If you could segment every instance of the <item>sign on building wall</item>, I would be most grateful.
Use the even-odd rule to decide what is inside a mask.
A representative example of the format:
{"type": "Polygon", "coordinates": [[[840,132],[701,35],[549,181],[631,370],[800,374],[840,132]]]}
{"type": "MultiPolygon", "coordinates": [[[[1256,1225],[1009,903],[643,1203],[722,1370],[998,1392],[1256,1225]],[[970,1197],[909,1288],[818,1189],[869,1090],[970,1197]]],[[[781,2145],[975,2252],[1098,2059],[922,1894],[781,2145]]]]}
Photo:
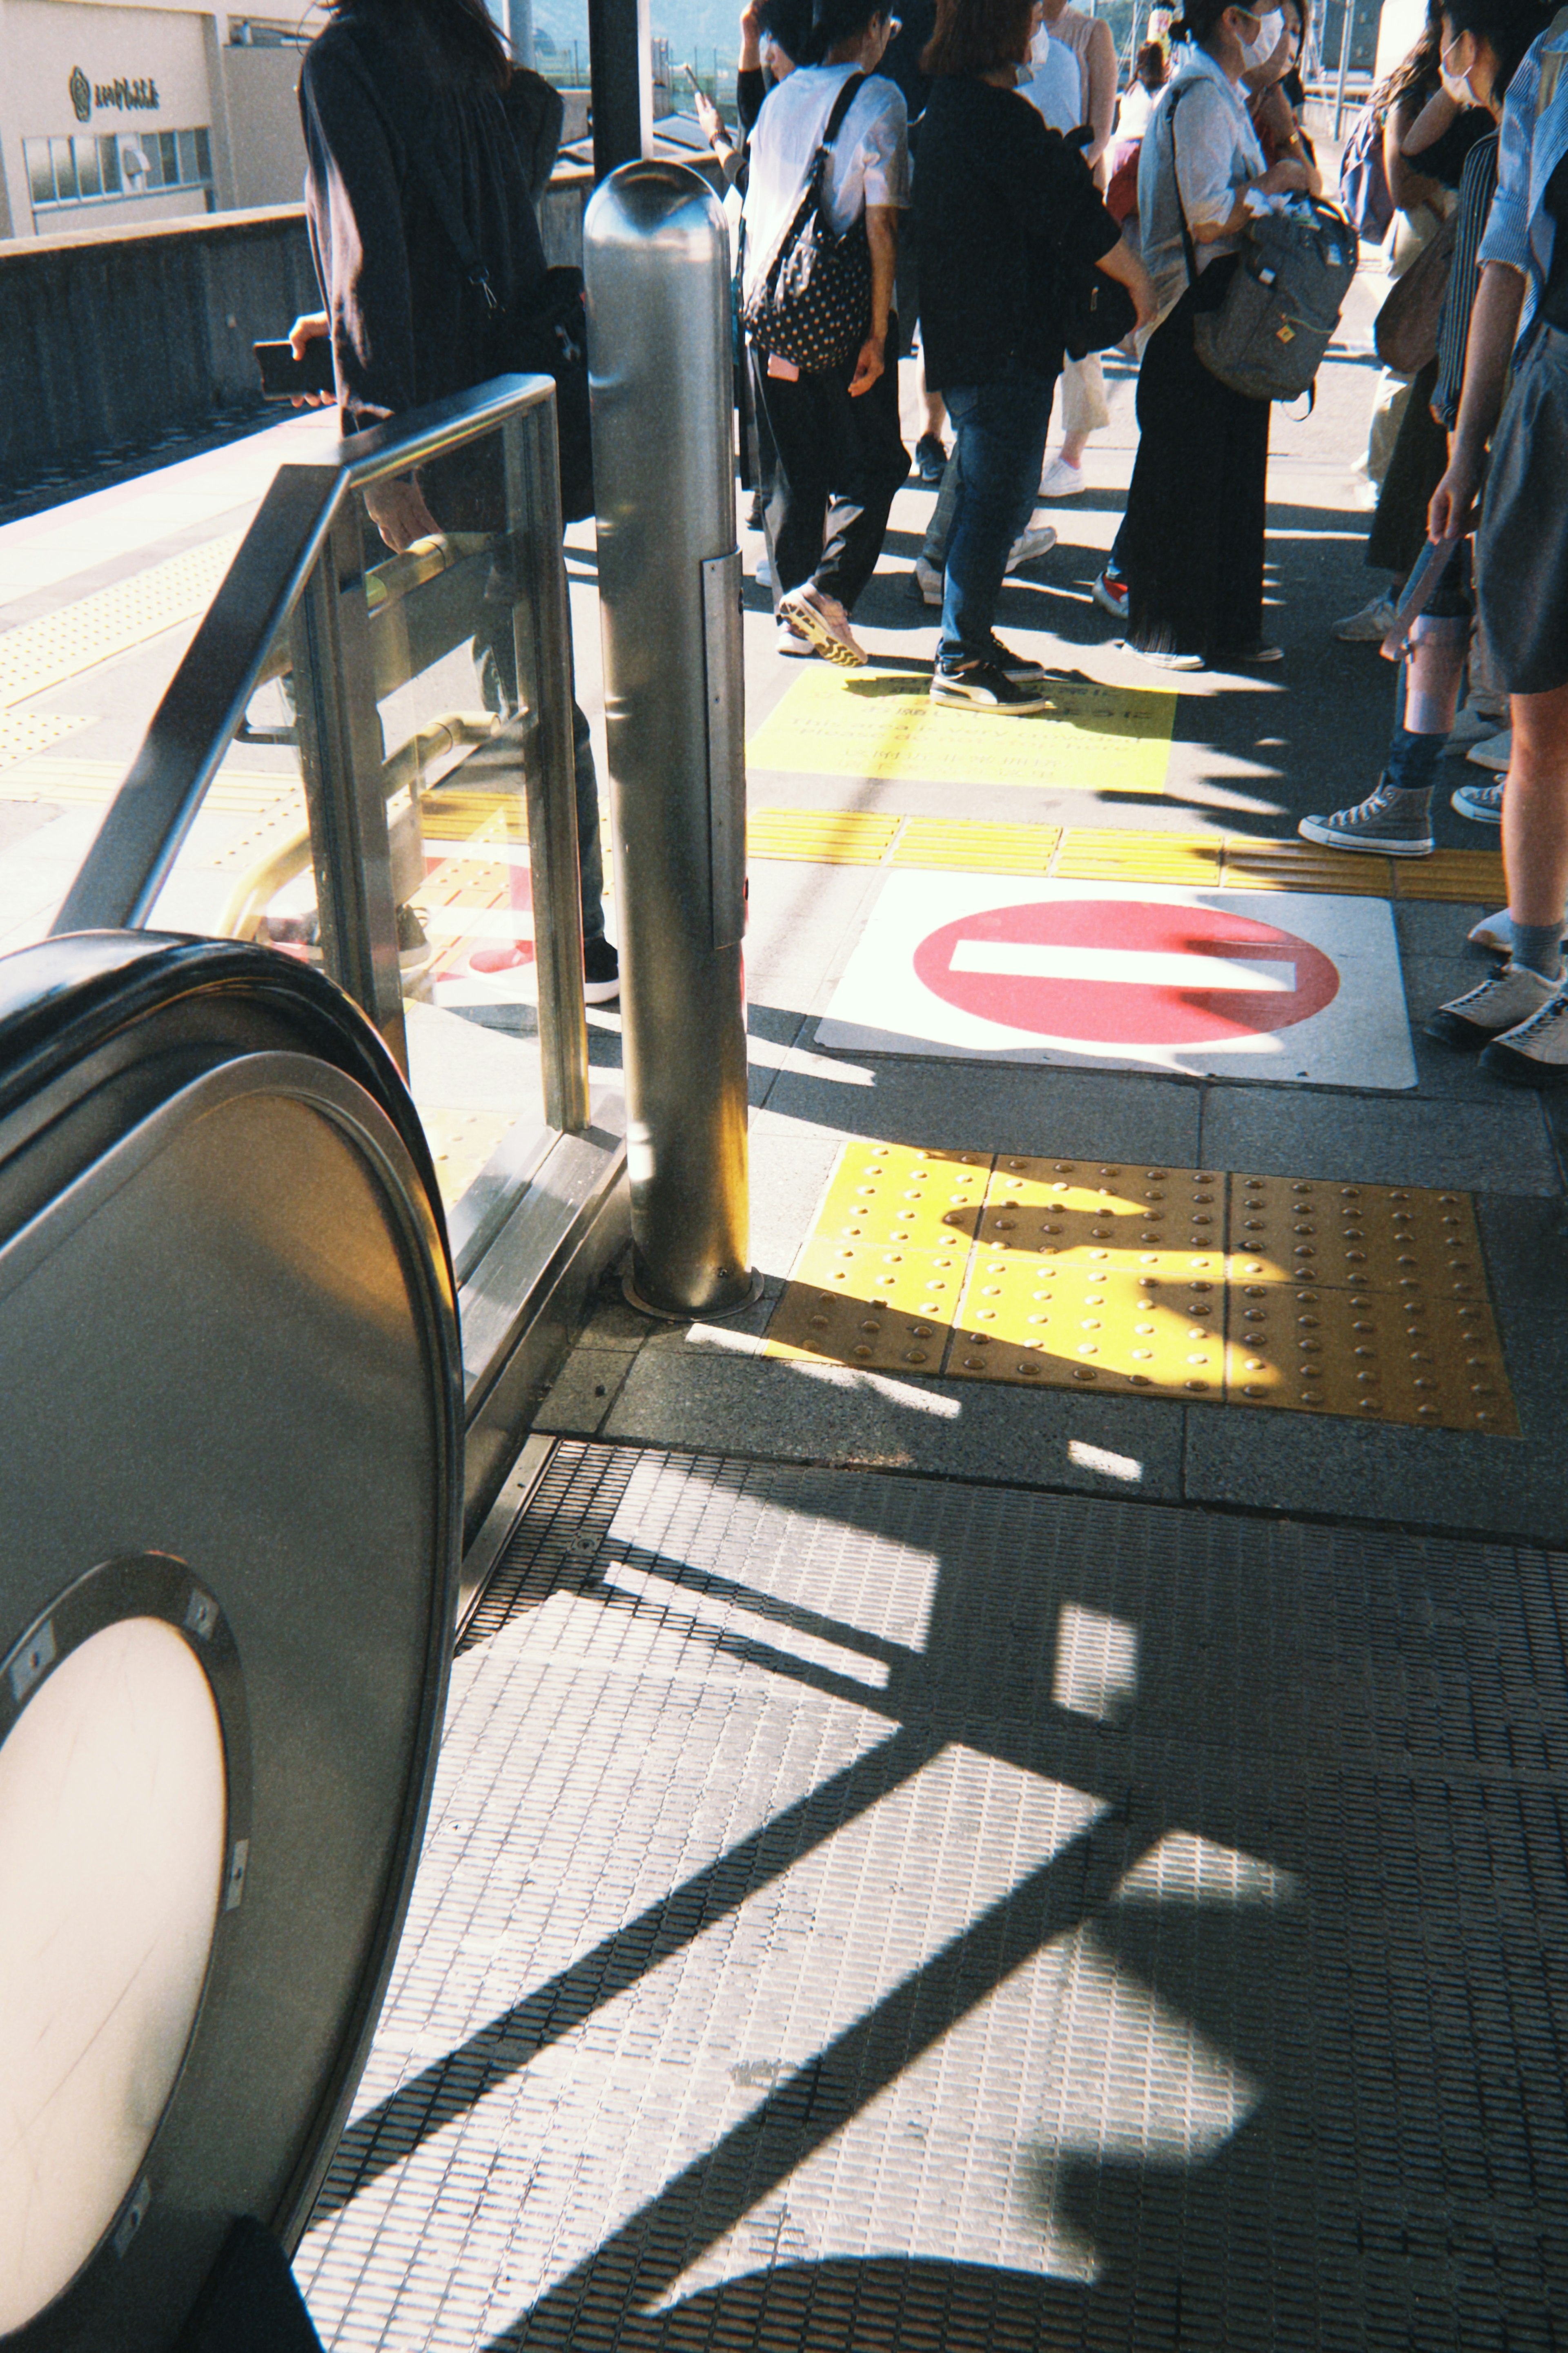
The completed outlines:
{"type": "Polygon", "coordinates": [[[132,79],[118,77],[111,82],[92,84],[79,65],[70,73],[68,88],[76,119],[84,123],[90,120],[94,105],[100,110],[156,111],[162,107],[156,81],[150,77],[132,79]]]}

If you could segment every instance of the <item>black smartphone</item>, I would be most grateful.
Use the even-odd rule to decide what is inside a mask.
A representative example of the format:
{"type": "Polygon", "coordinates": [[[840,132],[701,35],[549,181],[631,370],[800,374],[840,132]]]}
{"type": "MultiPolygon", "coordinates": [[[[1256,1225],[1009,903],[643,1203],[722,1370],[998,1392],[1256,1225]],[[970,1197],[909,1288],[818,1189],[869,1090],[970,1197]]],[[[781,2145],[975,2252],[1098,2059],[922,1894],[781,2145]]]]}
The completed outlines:
{"type": "Polygon", "coordinates": [[[260,373],[264,399],[285,400],[307,394],[332,394],[336,389],[331,337],[321,336],[306,343],[302,357],[297,360],[288,341],[260,341],[252,345],[260,373]]]}

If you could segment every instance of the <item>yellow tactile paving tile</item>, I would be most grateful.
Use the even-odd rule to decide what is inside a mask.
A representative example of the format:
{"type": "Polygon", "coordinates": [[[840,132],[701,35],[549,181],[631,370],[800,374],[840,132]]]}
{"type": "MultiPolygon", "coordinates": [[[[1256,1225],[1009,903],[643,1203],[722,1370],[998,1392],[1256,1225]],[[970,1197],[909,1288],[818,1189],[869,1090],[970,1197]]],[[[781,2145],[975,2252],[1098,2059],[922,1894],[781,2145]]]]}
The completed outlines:
{"type": "MultiPolygon", "coordinates": [[[[75,805],[107,806],[118,791],[126,773],[126,763],[45,755],[0,773],[0,799],[48,800],[75,805]]],[[[209,788],[202,806],[208,810],[258,815],[274,810],[286,796],[296,796],[304,807],[299,774],[289,770],[254,771],[237,767],[221,769],[209,788]]]]}
{"type": "Polygon", "coordinates": [[[1058,845],[1061,828],[1049,825],[1037,826],[910,817],[896,839],[888,862],[895,866],[991,872],[1016,872],[1044,875],[1058,845]]]}
{"type": "Polygon", "coordinates": [[[76,676],[177,625],[205,613],[243,536],[231,533],[193,548],[34,620],[0,633],[0,705],[14,704],[76,676]]]}
{"type": "Polygon", "coordinates": [[[1501,902],[1507,898],[1500,851],[1442,849],[1421,860],[1394,861],[1394,897],[1460,903],[1501,902]]]}
{"type": "Polygon", "coordinates": [[[1124,1394],[1163,1394],[1194,1401],[1221,1402],[1224,1389],[1225,1290],[1219,1280],[1183,1280],[1119,1269],[1098,1271],[1031,1254],[989,1250],[981,1245],[973,1257],[944,1369],[952,1377],[1018,1381],[1124,1394]]]}
{"type": "Polygon", "coordinates": [[[1518,1435],[1518,1423],[1481,1266],[1473,1201],[1465,1194],[1017,1155],[928,1153],[884,1143],[847,1145],[769,1330],[766,1353],[957,1378],[1298,1410],[1488,1434],[1518,1435]],[[1324,1272],[1300,1275],[1302,1248],[1324,1272]],[[1226,1239],[1271,1249],[1224,1250],[1226,1239]]]}
{"type": "Polygon", "coordinates": [[[0,769],[9,768],[35,757],[53,744],[94,723],[89,718],[39,712],[25,712],[0,709],[0,769]]]}
{"type": "Polygon", "coordinates": [[[526,801],[524,796],[442,787],[425,796],[421,804],[422,821],[427,838],[464,840],[494,833],[494,837],[521,843],[527,839],[526,801]]]}
{"type": "Polygon", "coordinates": [[[938,1372],[958,1301],[968,1253],[967,1238],[956,1238],[952,1249],[921,1250],[816,1241],[808,1245],[771,1323],[764,1353],[772,1356],[805,1356],[872,1368],[938,1372]]]}
{"type": "Polygon", "coordinates": [[[430,1146],[444,1206],[451,1209],[477,1177],[501,1140],[515,1123],[510,1114],[420,1104],[419,1116],[430,1146]]]}
{"type": "Polygon", "coordinates": [[[748,742],[750,767],[888,781],[914,780],[961,785],[999,785],[1158,796],[1164,788],[1176,700],[1173,693],[1065,681],[1051,686],[1052,710],[1023,720],[942,710],[929,701],[929,671],[866,668],[850,671],[815,662],[805,668],[748,742]]]}
{"type": "MultiPolygon", "coordinates": [[[[1054,880],[1172,882],[1226,888],[1485,904],[1503,897],[1500,858],[1492,851],[1442,850],[1426,860],[1405,862],[1328,850],[1297,840],[1168,832],[1143,828],[1059,828],[872,812],[837,812],[771,807],[752,811],[747,840],[752,858],[1043,875],[1054,880]]],[[[441,802],[490,802],[499,807],[504,796],[441,795],[441,802]]]]}
{"type": "Polygon", "coordinates": [[[998,1155],[987,1189],[979,1234],[982,1246],[1038,1254],[1083,1266],[1160,1273],[1179,1281],[1223,1276],[1226,1242],[1226,1179],[1217,1174],[1120,1164],[1052,1160],[998,1155]]]}
{"type": "Polygon", "coordinates": [[[1218,888],[1223,844],[1219,836],[1186,835],[1126,828],[1068,828],[1051,873],[1061,880],[1112,880],[1211,883],[1218,888]]]}
{"type": "Polygon", "coordinates": [[[1225,888],[1285,892],[1313,891],[1337,895],[1391,896],[1394,862],[1386,858],[1327,850],[1300,840],[1268,841],[1231,836],[1225,842],[1222,883],[1225,888]]]}
{"type": "Polygon", "coordinates": [[[1233,1282],[1228,1294],[1227,1401],[1397,1423],[1518,1436],[1518,1423],[1493,1319],[1488,1302],[1319,1286],[1233,1282]]]}
{"type": "Polygon", "coordinates": [[[1482,1253],[1472,1201],[1462,1192],[1236,1175],[1231,1179],[1228,1237],[1232,1279],[1250,1283],[1308,1281],[1325,1285],[1469,1299],[1485,1298],[1482,1253]]]}
{"type": "Polygon", "coordinates": [[[848,1145],[823,1198],[816,1227],[816,1238],[833,1243],[946,1250],[957,1236],[967,1243],[977,1229],[992,1165],[992,1155],[932,1152],[877,1143],[848,1145]]]}
{"type": "Polygon", "coordinates": [[[753,811],[748,819],[747,839],[749,854],[764,859],[828,864],[879,864],[886,855],[903,820],[898,814],[857,811],[804,810],[769,807],[753,811]]]}

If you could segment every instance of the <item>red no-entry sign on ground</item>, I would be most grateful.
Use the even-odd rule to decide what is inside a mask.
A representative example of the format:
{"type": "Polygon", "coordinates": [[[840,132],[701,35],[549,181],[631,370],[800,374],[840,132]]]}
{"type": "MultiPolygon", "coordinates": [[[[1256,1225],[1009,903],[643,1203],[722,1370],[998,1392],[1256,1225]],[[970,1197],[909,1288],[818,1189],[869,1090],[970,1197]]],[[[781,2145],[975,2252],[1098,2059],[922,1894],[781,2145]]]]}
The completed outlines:
{"type": "Polygon", "coordinates": [[[946,923],[922,939],[913,956],[915,976],[931,992],[971,1017],[1059,1040],[1154,1048],[1207,1045],[1289,1028],[1324,1009],[1337,996],[1341,978],[1333,962],[1311,943],[1289,932],[1226,909],[1119,898],[1073,898],[984,909],[946,923]]]}

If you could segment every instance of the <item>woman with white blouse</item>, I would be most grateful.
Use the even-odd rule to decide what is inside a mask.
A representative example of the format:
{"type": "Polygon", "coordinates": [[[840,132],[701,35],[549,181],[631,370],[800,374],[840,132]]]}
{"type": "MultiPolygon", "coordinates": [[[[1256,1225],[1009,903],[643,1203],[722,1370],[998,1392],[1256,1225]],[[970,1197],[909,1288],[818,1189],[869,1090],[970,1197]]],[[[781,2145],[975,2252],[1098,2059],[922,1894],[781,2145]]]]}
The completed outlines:
{"type": "Polygon", "coordinates": [[[1116,554],[1128,581],[1128,644],[1152,661],[1173,669],[1227,668],[1281,659],[1261,636],[1268,404],[1235,392],[1208,372],[1194,348],[1195,319],[1219,307],[1238,261],[1249,192],[1300,189],[1307,169],[1294,155],[1268,167],[1248,114],[1242,74],[1274,53],[1281,29],[1276,17],[1220,0],[1188,0],[1171,37],[1183,45],[1176,71],[1160,97],[1140,152],[1139,206],[1143,259],[1154,282],[1160,320],[1143,354],[1137,399],[1141,442],[1116,554]]]}

